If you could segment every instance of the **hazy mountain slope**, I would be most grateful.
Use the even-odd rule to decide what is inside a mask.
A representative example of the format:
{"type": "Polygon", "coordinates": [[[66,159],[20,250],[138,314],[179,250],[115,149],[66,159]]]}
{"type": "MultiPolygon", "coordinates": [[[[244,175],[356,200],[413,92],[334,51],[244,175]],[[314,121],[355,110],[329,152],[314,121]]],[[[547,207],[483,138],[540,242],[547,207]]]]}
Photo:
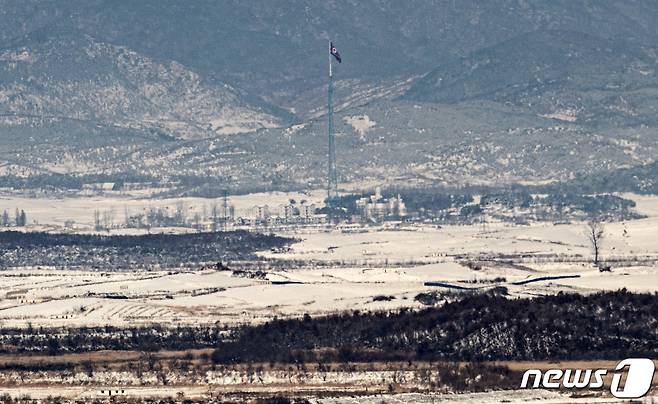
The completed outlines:
{"type": "Polygon", "coordinates": [[[204,75],[212,75],[269,99],[294,98],[294,92],[321,86],[326,74],[326,46],[330,37],[337,42],[346,60],[339,73],[342,78],[355,79],[380,78],[393,75],[423,73],[447,61],[516,37],[522,34],[542,30],[576,31],[603,38],[623,38],[627,41],[650,45],[658,41],[658,11],[653,0],[616,1],[526,0],[497,0],[484,2],[475,0],[434,0],[403,2],[394,0],[334,1],[277,0],[264,2],[256,0],[198,0],[190,2],[171,0],[70,0],[65,2],[50,0],[0,1],[0,41],[5,41],[43,27],[49,21],[59,27],[75,28],[102,41],[126,47],[153,58],[179,61],[204,75]]]}
{"type": "Polygon", "coordinates": [[[500,0],[487,2],[475,1],[430,0],[410,3],[391,0],[342,1],[268,1],[243,0],[182,2],[171,0],[148,0],[139,2],[110,0],[86,6],[74,19],[81,29],[91,31],[110,42],[124,45],[156,56],[189,61],[190,65],[207,71],[220,72],[236,76],[245,75],[248,71],[271,72],[260,76],[283,80],[315,77],[323,72],[326,59],[323,50],[330,36],[340,44],[350,63],[343,68],[349,78],[365,73],[398,72],[406,68],[432,68],[450,55],[462,55],[538,29],[574,30],[602,37],[619,37],[649,43],[658,38],[658,30],[653,22],[658,14],[653,3],[647,0],[598,2],[565,0],[547,1],[500,0]]]}
{"type": "Polygon", "coordinates": [[[182,180],[188,189],[209,181],[232,183],[233,189],[323,187],[326,173],[326,126],[327,40],[335,39],[345,63],[334,65],[339,178],[344,187],[388,182],[464,184],[478,182],[552,181],[652,163],[657,151],[658,84],[655,71],[658,39],[658,6],[650,0],[617,1],[431,0],[410,3],[391,0],[340,1],[174,0],[29,0],[0,2],[0,172],[27,175],[41,172],[110,174],[182,180]]]}
{"type": "MultiPolygon", "coordinates": [[[[565,123],[524,113],[516,108],[502,107],[493,103],[466,103],[456,106],[404,101],[378,101],[363,107],[346,110],[336,114],[338,176],[341,188],[347,189],[387,184],[410,185],[444,184],[450,186],[462,186],[466,184],[508,184],[520,181],[532,183],[561,180],[644,164],[652,161],[658,151],[658,136],[649,130],[623,132],[593,132],[576,124],[565,123]]],[[[281,130],[273,129],[221,138],[185,142],[173,141],[160,146],[136,149],[127,156],[137,174],[170,178],[185,178],[181,192],[197,189],[216,192],[221,186],[207,188],[201,185],[209,181],[220,183],[234,190],[319,188],[324,186],[326,175],[326,121],[322,118],[281,130]]]]}
{"type": "Polygon", "coordinates": [[[132,151],[144,148],[159,148],[164,142],[172,142],[155,131],[134,129],[103,125],[88,121],[54,117],[29,117],[10,115],[0,116],[0,175],[28,176],[32,175],[57,173],[64,174],[107,174],[115,172],[136,173],[134,162],[125,156],[132,151]]]}
{"type": "MultiPolygon", "coordinates": [[[[649,0],[592,2],[563,0],[549,1],[498,0],[486,2],[475,1],[431,0],[409,3],[387,0],[345,1],[244,1],[232,0],[224,2],[201,0],[190,3],[174,1],[107,1],[95,0],[77,8],[66,22],[107,42],[127,46],[151,57],[178,60],[209,77],[215,77],[258,95],[268,102],[298,114],[303,119],[316,116],[324,110],[327,61],[326,42],[334,38],[346,61],[336,69],[336,79],[351,83],[353,93],[380,92],[381,87],[389,87],[401,77],[412,77],[443,66],[471,68],[483,58],[493,57],[508,61],[508,66],[492,67],[515,77],[517,62],[521,68],[566,62],[586,66],[574,81],[587,79],[592,88],[587,94],[572,94],[574,80],[553,82],[565,69],[549,69],[542,91],[546,96],[539,99],[532,86],[524,93],[518,88],[510,90],[506,100],[519,105],[532,105],[535,113],[571,119],[575,113],[581,121],[597,124],[599,119],[618,125],[646,123],[642,116],[653,113],[651,106],[656,97],[652,92],[621,98],[614,92],[616,81],[602,76],[622,66],[627,71],[626,84],[644,84],[647,64],[653,64],[651,47],[658,41],[658,7],[649,0]],[[619,50],[632,59],[619,62],[613,56],[619,50]],[[475,63],[464,66],[463,57],[475,63]],[[571,49],[581,54],[568,56],[571,49]],[[586,100],[580,106],[579,97],[586,100]]],[[[500,74],[483,72],[473,85],[486,87],[500,84],[500,74]]],[[[528,69],[519,87],[542,75],[528,69]]]]}
{"type": "Polygon", "coordinates": [[[608,40],[572,31],[540,31],[522,35],[497,45],[477,51],[461,60],[440,66],[418,81],[404,96],[410,99],[446,103],[452,103],[476,99],[486,99],[519,106],[539,114],[566,120],[598,124],[611,121],[620,124],[657,123],[656,118],[648,114],[638,114],[636,108],[654,108],[658,95],[658,79],[655,68],[657,60],[655,50],[616,40],[608,40]]]}
{"type": "Polygon", "coordinates": [[[205,137],[221,134],[243,132],[280,125],[281,119],[246,101],[239,91],[226,84],[211,82],[177,62],[152,60],[124,47],[99,42],[91,36],[75,31],[49,29],[44,31],[38,31],[16,41],[12,47],[0,51],[0,111],[5,114],[33,117],[62,117],[134,128],[159,128],[171,135],[184,138],[205,137]]]}
{"type": "MultiPolygon", "coordinates": [[[[552,120],[493,103],[466,103],[451,105],[391,100],[374,102],[362,107],[345,110],[336,114],[338,176],[341,188],[349,189],[388,184],[409,185],[442,184],[452,186],[471,184],[508,184],[516,182],[538,183],[588,176],[653,162],[658,151],[658,134],[651,128],[594,132],[577,124],[552,120]]],[[[186,141],[171,139],[159,133],[91,126],[76,122],[49,123],[55,129],[47,139],[37,136],[43,131],[33,130],[37,135],[28,135],[22,126],[20,141],[0,143],[0,160],[10,165],[1,172],[19,174],[35,169],[79,175],[90,174],[116,174],[130,182],[134,177],[150,177],[168,181],[182,181],[179,193],[196,192],[211,193],[227,187],[234,191],[273,189],[303,189],[324,187],[326,175],[326,119],[321,118],[284,129],[270,129],[224,137],[186,141]]],[[[14,132],[6,132],[12,139],[14,132]]]]}

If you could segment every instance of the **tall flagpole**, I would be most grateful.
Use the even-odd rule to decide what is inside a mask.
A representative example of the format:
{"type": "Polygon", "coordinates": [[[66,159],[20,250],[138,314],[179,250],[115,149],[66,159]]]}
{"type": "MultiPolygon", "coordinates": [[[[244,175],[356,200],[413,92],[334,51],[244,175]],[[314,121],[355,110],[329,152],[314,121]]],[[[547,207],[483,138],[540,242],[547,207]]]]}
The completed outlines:
{"type": "Polygon", "coordinates": [[[328,100],[328,172],[327,195],[328,204],[331,204],[337,197],[337,185],[336,162],[335,137],[333,130],[333,106],[332,102],[333,94],[333,84],[331,43],[330,41],[329,64],[328,100]]]}

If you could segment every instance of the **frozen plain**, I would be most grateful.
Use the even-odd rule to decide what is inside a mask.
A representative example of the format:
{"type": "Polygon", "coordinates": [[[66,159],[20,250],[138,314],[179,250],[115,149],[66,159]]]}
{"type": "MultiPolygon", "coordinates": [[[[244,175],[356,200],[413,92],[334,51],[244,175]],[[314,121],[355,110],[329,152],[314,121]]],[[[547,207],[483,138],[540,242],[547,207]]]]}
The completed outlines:
{"type": "MultiPolygon", "coordinates": [[[[611,272],[601,272],[590,264],[591,254],[582,223],[561,224],[539,223],[523,226],[500,223],[466,226],[405,226],[394,228],[371,227],[363,229],[282,233],[302,239],[285,253],[261,252],[263,258],[289,260],[302,263],[298,268],[268,270],[265,279],[254,279],[237,276],[228,271],[201,270],[195,267],[149,272],[100,272],[89,270],[66,270],[47,268],[6,268],[0,271],[0,323],[7,326],[45,325],[54,326],[136,325],[156,322],[162,324],[238,323],[259,322],[275,317],[328,314],[350,310],[384,310],[402,307],[423,307],[414,297],[423,292],[465,293],[462,288],[484,290],[498,286],[506,286],[511,296],[533,296],[567,291],[586,293],[624,288],[640,292],[658,292],[658,242],[658,197],[624,195],[637,202],[639,212],[648,216],[644,219],[606,224],[602,257],[612,263],[611,272]],[[441,286],[426,286],[427,282],[437,283],[441,286]]],[[[282,194],[274,198],[270,195],[244,196],[244,206],[256,202],[290,199],[294,195],[282,194]]],[[[90,213],[83,200],[70,205],[70,216],[90,213]]],[[[39,219],[40,223],[49,222],[45,209],[39,219]]],[[[207,202],[195,199],[187,202],[201,204],[207,202]]],[[[18,201],[4,200],[8,206],[18,201]]]]}

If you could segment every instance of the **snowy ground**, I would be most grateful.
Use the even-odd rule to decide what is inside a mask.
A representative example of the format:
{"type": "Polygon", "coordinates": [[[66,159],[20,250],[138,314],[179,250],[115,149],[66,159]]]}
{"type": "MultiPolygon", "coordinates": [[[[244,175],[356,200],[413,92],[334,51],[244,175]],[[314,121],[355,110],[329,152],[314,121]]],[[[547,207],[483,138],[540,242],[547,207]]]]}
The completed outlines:
{"type": "MultiPolygon", "coordinates": [[[[127,366],[126,357],[96,356],[110,361],[97,363],[91,375],[82,369],[67,371],[32,371],[5,369],[0,373],[0,396],[8,395],[15,398],[26,397],[39,400],[50,396],[87,401],[110,396],[120,396],[114,400],[134,398],[166,398],[208,400],[212,398],[228,402],[252,402],[247,398],[280,396],[303,397],[314,403],[441,403],[445,402],[464,403],[517,403],[530,402],[553,403],[603,403],[622,402],[611,397],[608,378],[603,389],[553,390],[537,389],[493,390],[483,392],[457,393],[447,385],[427,384],[432,380],[438,380],[442,363],[415,363],[413,367],[404,362],[392,362],[376,364],[354,364],[350,367],[334,363],[320,369],[312,364],[302,368],[286,365],[254,364],[216,367],[202,362],[191,363],[182,372],[177,362],[160,362],[160,367],[150,369],[144,367],[136,373],[137,366],[127,366]]],[[[503,362],[515,369],[536,368],[540,369],[561,368],[565,363],[545,362],[503,362]]],[[[577,365],[587,369],[608,369],[616,365],[616,361],[579,361],[577,365]]],[[[654,403],[657,397],[653,388],[644,399],[632,401],[636,403],[654,403]]],[[[74,354],[58,360],[60,364],[80,359],[74,354]]],[[[29,357],[32,364],[58,357],[29,357]]],[[[162,358],[172,352],[158,354],[162,358]]]]}
{"type": "MultiPolygon", "coordinates": [[[[422,292],[469,293],[465,289],[485,290],[498,286],[507,288],[511,296],[535,296],[563,291],[585,293],[623,288],[641,292],[658,292],[658,198],[627,195],[638,202],[638,211],[649,217],[639,220],[606,224],[602,256],[612,267],[611,272],[601,272],[591,265],[591,252],[585,236],[583,223],[516,226],[504,223],[470,226],[403,226],[399,228],[357,228],[289,233],[301,240],[284,253],[266,251],[259,253],[265,258],[295,261],[294,269],[268,270],[265,280],[236,276],[230,271],[201,270],[193,268],[154,272],[117,272],[79,271],[45,268],[16,268],[0,270],[0,326],[122,326],[157,323],[162,325],[260,322],[275,317],[327,314],[355,309],[362,311],[424,306],[414,298],[422,292]]],[[[616,402],[608,397],[575,397],[562,391],[524,390],[460,394],[428,393],[382,394],[386,389],[374,390],[372,380],[362,379],[349,372],[337,372],[336,379],[311,380],[301,384],[288,385],[277,379],[262,385],[244,383],[245,374],[212,377],[206,373],[203,383],[173,383],[167,386],[127,383],[118,372],[96,370],[94,382],[83,383],[84,373],[69,374],[66,383],[63,374],[54,375],[53,382],[28,384],[19,379],[0,384],[0,393],[18,397],[28,395],[36,399],[60,395],[66,398],[84,400],[106,397],[110,387],[121,396],[136,397],[214,398],[239,391],[255,394],[277,394],[284,389],[302,395],[316,391],[344,393],[350,391],[377,395],[315,399],[311,402],[420,403],[451,402],[457,403],[530,402],[553,403],[580,402],[616,402]]],[[[90,211],[125,204],[135,209],[145,209],[149,206],[173,206],[181,200],[155,201],[140,198],[48,200],[14,199],[0,200],[0,208],[17,206],[27,210],[32,217],[57,229],[68,217],[91,226],[90,211]]],[[[304,195],[278,194],[257,194],[243,197],[242,205],[283,203],[290,198],[302,199],[304,195]]],[[[198,207],[211,202],[200,198],[186,198],[184,203],[198,207]]],[[[381,381],[389,377],[380,372],[369,376],[381,381]]],[[[11,377],[10,372],[2,372],[3,378],[11,377]]]]}
{"type": "MultiPolygon", "coordinates": [[[[593,397],[589,396],[579,397],[563,392],[540,390],[514,390],[510,391],[497,391],[477,393],[422,393],[380,394],[368,396],[345,396],[317,399],[310,397],[310,402],[319,404],[360,403],[369,404],[392,403],[424,404],[447,403],[476,404],[497,403],[531,403],[535,402],[545,404],[588,403],[618,403],[624,401],[610,397],[593,397]]],[[[228,398],[235,397],[234,393],[227,389],[204,386],[164,386],[142,387],[109,386],[105,387],[91,386],[80,387],[64,386],[31,386],[27,387],[0,387],[0,395],[8,395],[15,398],[28,397],[32,399],[41,400],[51,397],[62,397],[68,399],[87,400],[107,398],[110,390],[113,396],[121,398],[162,398],[191,399],[228,398]]],[[[326,386],[323,395],[331,395],[332,391],[344,392],[344,386],[326,386]]],[[[247,394],[268,394],[265,389],[252,388],[242,390],[247,394]]],[[[647,404],[655,402],[658,397],[654,396],[640,399],[632,402],[647,404]]],[[[280,394],[280,391],[270,388],[270,394],[280,394]]],[[[304,395],[304,390],[300,388],[296,395],[304,395]]]]}
{"type": "MultiPolygon", "coordinates": [[[[103,213],[112,212],[115,224],[124,224],[126,214],[131,215],[144,214],[151,208],[161,208],[170,211],[172,215],[180,204],[189,220],[197,213],[209,215],[213,205],[222,206],[223,198],[211,198],[189,197],[157,199],[138,193],[126,193],[115,191],[106,191],[104,195],[72,195],[67,197],[33,198],[0,193],[0,215],[5,209],[13,220],[15,209],[23,209],[28,214],[29,230],[62,231],[67,221],[73,221],[75,229],[79,231],[92,231],[94,223],[94,210],[103,213]]],[[[305,200],[310,204],[323,205],[325,191],[312,191],[307,193],[301,192],[269,192],[230,196],[229,203],[235,206],[235,216],[250,216],[253,207],[267,205],[274,208],[294,198],[297,202],[305,200]]],[[[113,233],[127,234],[138,232],[131,229],[113,230],[113,233]]]]}
{"type": "MultiPolygon", "coordinates": [[[[614,259],[611,272],[600,272],[589,263],[591,252],[584,234],[584,224],[536,224],[529,226],[514,226],[503,223],[491,223],[485,226],[410,227],[392,230],[373,228],[350,231],[313,232],[293,235],[302,239],[287,253],[262,252],[264,257],[299,261],[303,264],[297,269],[268,271],[266,279],[251,279],[234,276],[231,272],[198,271],[195,267],[188,271],[162,272],[107,273],[29,268],[0,270],[0,323],[8,325],[120,325],[157,322],[165,324],[263,321],[272,317],[298,316],[304,313],[324,314],[353,309],[374,310],[422,306],[413,298],[421,292],[436,291],[462,293],[454,287],[484,290],[496,286],[505,286],[512,296],[531,296],[569,291],[586,293],[623,288],[641,292],[658,292],[658,242],[658,197],[633,196],[646,219],[606,224],[602,255],[605,260],[614,259]],[[467,263],[476,263],[480,269],[472,269],[467,263]],[[438,282],[439,286],[426,286],[426,282],[438,282]]],[[[76,212],[87,202],[44,201],[21,201],[37,214],[66,215],[66,208],[76,212]]],[[[271,203],[275,194],[245,196],[245,203],[271,203]]],[[[285,201],[291,194],[277,195],[285,201]]]]}
{"type": "MultiPolygon", "coordinates": [[[[584,397],[580,398],[571,396],[570,394],[544,390],[515,390],[511,391],[498,391],[479,393],[451,394],[429,394],[415,393],[367,396],[363,397],[347,398],[343,397],[339,398],[320,399],[317,403],[328,404],[334,404],[343,403],[347,404],[356,403],[371,404],[388,403],[392,404],[399,403],[427,404],[444,403],[478,404],[483,403],[524,403],[539,402],[543,404],[582,403],[616,403],[621,401],[610,397],[584,397]]],[[[653,403],[653,398],[649,397],[637,402],[641,403],[653,403]]]]}
{"type": "MultiPolygon", "coordinates": [[[[361,310],[391,309],[404,306],[421,307],[413,298],[419,293],[436,290],[447,291],[447,287],[425,286],[425,282],[440,282],[461,287],[486,289],[496,285],[506,286],[512,295],[527,296],[557,292],[561,290],[587,292],[625,287],[637,291],[658,291],[658,269],[654,266],[630,266],[603,273],[585,263],[553,262],[524,263],[521,267],[495,265],[475,271],[456,261],[454,257],[437,255],[436,262],[425,264],[376,265],[312,267],[286,271],[269,271],[266,280],[250,279],[233,276],[230,272],[205,271],[201,272],[109,273],[40,269],[14,269],[0,272],[0,322],[7,325],[45,324],[52,325],[114,325],[156,322],[163,323],[229,322],[258,321],[276,316],[300,315],[304,313],[324,314],[357,308],[361,310]],[[519,285],[513,283],[542,278],[544,276],[580,275],[576,278],[538,281],[519,285]],[[108,294],[126,295],[127,299],[107,298],[108,294]],[[393,300],[377,301],[376,296],[390,296],[393,300]],[[288,281],[297,283],[275,284],[271,281],[288,281]]],[[[429,242],[424,245],[410,243],[409,249],[431,250],[429,242]]],[[[372,235],[378,238],[389,236],[396,241],[399,233],[372,235]]],[[[403,258],[415,256],[403,248],[399,254],[403,258]]]]}

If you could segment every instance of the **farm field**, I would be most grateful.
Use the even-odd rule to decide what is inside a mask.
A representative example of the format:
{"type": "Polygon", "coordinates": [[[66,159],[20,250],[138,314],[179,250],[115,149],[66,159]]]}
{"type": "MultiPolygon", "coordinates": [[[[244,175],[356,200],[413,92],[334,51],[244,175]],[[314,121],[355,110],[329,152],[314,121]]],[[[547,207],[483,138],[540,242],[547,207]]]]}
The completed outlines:
{"type": "MultiPolygon", "coordinates": [[[[222,205],[222,198],[181,197],[173,198],[151,198],[149,194],[108,191],[103,195],[88,195],[81,193],[62,195],[31,197],[0,192],[0,213],[6,209],[11,215],[16,208],[25,210],[28,216],[29,230],[50,231],[60,231],[64,229],[67,221],[72,221],[74,230],[78,232],[92,232],[94,228],[94,211],[105,212],[112,212],[117,223],[123,222],[125,215],[145,214],[150,208],[167,210],[173,213],[181,205],[187,216],[192,217],[195,213],[210,212],[212,205],[222,205]]],[[[230,202],[235,208],[236,217],[249,214],[254,206],[268,205],[274,207],[286,203],[291,199],[298,201],[304,200],[321,206],[325,195],[323,191],[311,191],[309,192],[265,192],[230,196],[230,202]]],[[[146,233],[145,229],[111,229],[111,234],[133,234],[146,233]]],[[[188,228],[165,228],[161,229],[151,229],[152,232],[162,231],[173,232],[188,232],[193,230],[188,228]]]]}
{"type": "MultiPolygon", "coordinates": [[[[157,370],[149,370],[146,364],[138,375],[134,365],[145,355],[139,352],[111,353],[104,358],[97,354],[86,355],[36,356],[29,358],[31,363],[59,363],[70,367],[71,371],[63,375],[53,372],[5,371],[0,378],[0,394],[16,398],[25,397],[41,400],[51,397],[82,400],[99,399],[115,396],[119,398],[166,398],[207,400],[212,398],[235,402],[251,398],[273,396],[283,389],[291,396],[307,398],[314,403],[430,403],[443,402],[466,403],[496,402],[589,403],[608,403],[616,401],[605,391],[568,393],[560,391],[538,390],[509,390],[456,393],[445,387],[432,389],[423,384],[422,377],[433,377],[437,369],[451,364],[417,362],[410,366],[406,363],[352,363],[348,372],[344,364],[332,363],[321,369],[311,364],[302,369],[282,365],[260,364],[242,365],[214,368],[200,359],[206,350],[193,350],[184,352],[161,352],[153,355],[157,370]],[[171,367],[186,362],[187,371],[171,367]],[[12,379],[21,377],[21,386],[12,385],[12,379]],[[89,369],[88,359],[93,360],[93,370],[83,371],[85,366],[89,369]],[[395,392],[386,391],[391,382],[396,384],[395,392]]],[[[537,362],[502,362],[496,364],[515,369],[535,368],[544,370],[556,367],[614,368],[616,361],[537,362]]],[[[605,385],[609,386],[610,378],[605,378],[605,385]]],[[[642,401],[649,403],[653,396],[642,401]]],[[[512,373],[514,378],[521,373],[512,373]]],[[[468,366],[467,362],[458,366],[468,366]]]]}
{"type": "MultiPolygon", "coordinates": [[[[224,388],[216,388],[195,385],[183,386],[126,387],[116,386],[96,386],[74,387],[58,386],[16,387],[0,388],[0,395],[8,395],[15,398],[28,397],[39,400],[56,397],[72,400],[96,400],[111,397],[108,392],[112,391],[115,397],[126,399],[134,398],[167,399],[171,398],[201,400],[215,398],[220,398],[225,402],[241,402],[242,398],[253,397],[274,397],[284,386],[290,394],[303,397],[318,393],[307,386],[301,387],[297,390],[288,386],[275,385],[264,388],[245,388],[238,393],[234,391],[235,385],[224,388]]],[[[589,395],[578,397],[565,393],[542,390],[505,390],[479,393],[408,393],[392,394],[382,393],[365,396],[356,395],[314,399],[312,397],[308,402],[321,404],[356,403],[367,403],[378,404],[383,402],[417,404],[451,403],[472,404],[501,402],[508,403],[528,403],[536,402],[544,404],[587,403],[615,403],[620,402],[612,397],[593,397],[589,395]]],[[[325,395],[336,395],[350,391],[349,386],[339,385],[330,388],[323,385],[317,387],[325,395]]],[[[649,396],[644,402],[651,403],[649,396]]]]}
{"type": "Polygon", "coordinates": [[[3,271],[0,276],[3,287],[0,297],[0,323],[6,326],[44,325],[49,326],[94,326],[107,325],[124,326],[157,323],[162,325],[260,322],[276,317],[328,314],[356,308],[360,310],[384,310],[402,307],[423,307],[416,298],[419,294],[436,291],[466,294],[470,289],[484,290],[497,286],[505,286],[511,296],[533,296],[566,291],[588,293],[600,290],[614,290],[624,287],[630,290],[644,292],[658,290],[658,270],[654,267],[630,267],[603,273],[586,265],[574,264],[529,266],[524,269],[502,266],[474,271],[454,261],[409,267],[375,268],[318,268],[267,272],[266,279],[253,279],[235,276],[230,272],[203,271],[189,272],[109,273],[57,270],[17,270],[3,271]],[[561,276],[580,276],[576,278],[557,278],[561,276]],[[437,282],[436,286],[428,286],[427,282],[437,282]]]}
{"type": "MultiPolygon", "coordinates": [[[[0,323],[9,326],[45,325],[64,326],[128,325],[158,323],[165,325],[260,322],[275,317],[328,314],[356,308],[360,310],[380,310],[424,306],[416,298],[419,294],[431,292],[462,293],[504,286],[511,296],[533,296],[567,291],[586,293],[624,288],[639,292],[658,292],[658,246],[651,236],[658,227],[657,198],[645,198],[638,201],[639,208],[648,218],[606,225],[602,256],[612,267],[610,272],[601,272],[591,265],[591,254],[581,224],[513,226],[493,222],[484,229],[480,226],[448,226],[441,228],[422,227],[392,230],[373,228],[357,233],[334,231],[291,235],[301,240],[284,252],[261,251],[258,255],[270,261],[254,262],[253,268],[263,268],[263,274],[257,277],[240,271],[205,269],[194,267],[155,271],[108,272],[43,268],[8,268],[0,272],[0,323]]],[[[241,267],[249,268],[249,263],[242,263],[241,267]]]]}
{"type": "MultiPolygon", "coordinates": [[[[549,260],[557,261],[556,256],[562,256],[565,260],[589,259],[591,250],[584,232],[585,224],[577,222],[568,224],[536,223],[526,226],[500,222],[491,222],[484,225],[452,225],[439,228],[433,227],[408,226],[402,230],[393,231],[380,228],[372,228],[368,230],[321,232],[301,236],[304,240],[294,246],[289,254],[276,256],[280,258],[328,261],[357,260],[369,262],[435,261],[441,257],[451,255],[486,255],[493,256],[512,255],[527,257],[529,261],[539,262],[544,255],[549,260]]],[[[603,253],[607,258],[658,257],[658,246],[654,239],[658,232],[658,197],[652,196],[625,195],[636,201],[638,212],[647,216],[646,218],[605,224],[603,253]]]]}
{"type": "MultiPolygon", "coordinates": [[[[502,365],[506,384],[491,378],[495,392],[470,387],[464,392],[443,379],[438,386],[425,380],[438,380],[443,368],[469,366],[421,362],[351,363],[303,363],[224,364],[215,362],[212,344],[205,340],[193,349],[170,347],[154,353],[133,348],[72,353],[66,348],[48,355],[49,344],[40,327],[62,333],[61,341],[68,341],[67,331],[86,327],[113,343],[129,338],[135,327],[150,326],[165,330],[201,330],[205,327],[220,330],[221,339],[246,324],[259,324],[269,320],[352,312],[388,311],[403,308],[420,309],[456,300],[463,295],[493,290],[514,299],[572,292],[586,294],[624,288],[634,292],[658,292],[658,245],[653,242],[658,226],[658,198],[630,195],[645,218],[605,224],[601,255],[607,272],[592,265],[592,253],[582,222],[517,225],[491,220],[486,224],[437,226],[433,225],[350,226],[275,232],[279,236],[293,237],[292,243],[267,250],[258,249],[233,262],[189,262],[170,268],[68,268],[64,266],[9,266],[0,270],[0,326],[7,331],[1,338],[15,349],[22,347],[20,333],[34,333],[34,347],[46,347],[34,352],[7,351],[0,355],[0,396],[41,400],[59,396],[66,400],[145,399],[217,399],[239,402],[249,399],[274,397],[284,390],[288,396],[306,398],[315,403],[430,403],[531,402],[554,403],[607,403],[615,401],[603,390],[571,393],[542,390],[516,390],[523,370],[532,368],[613,366],[617,358],[606,361],[550,362],[515,361],[487,362],[477,372],[496,375],[502,365]]],[[[87,205],[70,205],[69,213],[82,219],[87,205]]],[[[61,223],[54,219],[52,229],[58,229],[61,223]]],[[[27,230],[40,230],[36,225],[27,230]]]]}

